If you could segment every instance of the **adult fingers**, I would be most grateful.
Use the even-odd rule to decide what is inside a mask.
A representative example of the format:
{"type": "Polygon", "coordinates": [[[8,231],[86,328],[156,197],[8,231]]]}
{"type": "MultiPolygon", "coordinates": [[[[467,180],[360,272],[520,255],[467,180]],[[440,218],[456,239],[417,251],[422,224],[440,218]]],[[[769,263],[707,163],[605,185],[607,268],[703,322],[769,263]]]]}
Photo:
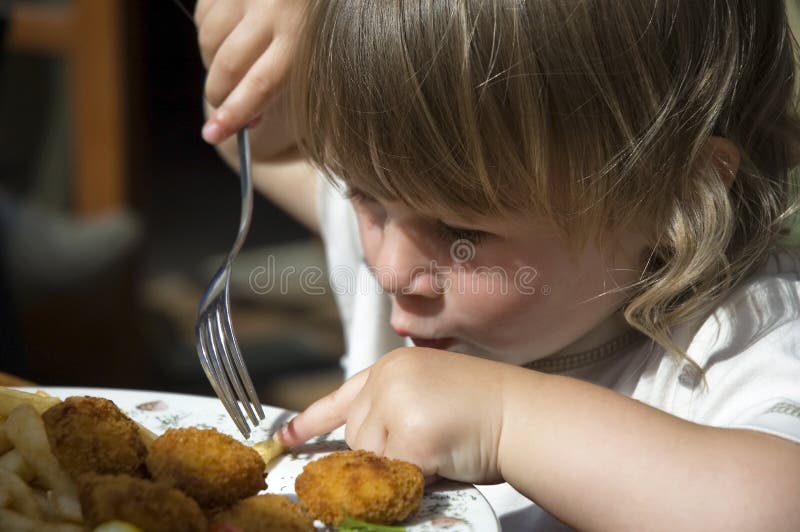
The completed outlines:
{"type": "Polygon", "coordinates": [[[272,39],[272,33],[261,27],[263,23],[259,21],[258,17],[246,16],[233,30],[219,47],[207,75],[205,88],[207,100],[212,107],[219,107],[235,87],[245,76],[248,71],[256,62],[259,56],[267,50],[272,39]]]}
{"type": "Polygon", "coordinates": [[[305,410],[299,414],[276,434],[282,444],[291,447],[298,445],[313,437],[329,432],[345,423],[351,402],[360,392],[369,375],[369,368],[357,374],[343,384],[340,388],[316,401],[305,410]]]}
{"type": "Polygon", "coordinates": [[[209,7],[207,13],[197,28],[199,46],[203,62],[206,68],[211,68],[219,48],[243,17],[243,13],[240,4],[230,4],[223,2],[216,2],[209,7]]]}
{"type": "Polygon", "coordinates": [[[267,107],[270,102],[275,98],[285,83],[290,68],[290,56],[288,48],[281,39],[275,39],[270,45],[267,51],[259,57],[243,78],[219,107],[213,112],[203,129],[203,136],[206,141],[213,144],[220,142],[246,125],[267,107]]]}

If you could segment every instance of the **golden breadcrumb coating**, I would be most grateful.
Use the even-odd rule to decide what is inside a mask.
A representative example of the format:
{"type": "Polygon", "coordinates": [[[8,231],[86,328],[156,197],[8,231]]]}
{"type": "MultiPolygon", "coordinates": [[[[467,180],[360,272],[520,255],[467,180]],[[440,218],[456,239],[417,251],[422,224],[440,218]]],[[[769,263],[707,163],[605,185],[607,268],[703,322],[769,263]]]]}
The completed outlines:
{"type": "Polygon", "coordinates": [[[254,495],[266,487],[264,476],[264,462],[256,451],[231,437],[223,434],[214,429],[183,428],[168,430],[153,442],[147,460],[147,466],[154,479],[180,489],[193,498],[204,508],[214,508],[231,504],[243,498],[254,495]]]}
{"type": "Polygon", "coordinates": [[[243,532],[310,532],[315,530],[312,519],[304,514],[301,507],[286,496],[274,494],[264,494],[249,497],[238,502],[230,508],[218,514],[212,519],[211,530],[228,530],[232,527],[243,532]]]}
{"type": "Polygon", "coordinates": [[[91,530],[102,523],[114,520],[118,520],[130,523],[147,532],[205,532],[208,527],[206,518],[196,502],[181,491],[149,480],[131,477],[127,475],[106,475],[84,474],[79,479],[79,495],[85,522],[91,530]]]}
{"type": "Polygon", "coordinates": [[[112,474],[123,473],[141,477],[145,472],[145,461],[147,450],[136,424],[129,418],[110,400],[93,397],[70,397],[45,411],[42,416],[52,451],[66,472],[75,478],[83,473],[92,472],[102,474],[112,474]]]}
{"type": "Polygon", "coordinates": [[[384,524],[394,523],[406,519],[418,510],[424,490],[424,478],[419,467],[407,462],[379,457],[373,453],[365,451],[343,451],[331,454],[307,464],[295,482],[295,490],[301,504],[312,517],[331,525],[337,525],[344,519],[346,511],[351,517],[365,521],[384,524]]]}

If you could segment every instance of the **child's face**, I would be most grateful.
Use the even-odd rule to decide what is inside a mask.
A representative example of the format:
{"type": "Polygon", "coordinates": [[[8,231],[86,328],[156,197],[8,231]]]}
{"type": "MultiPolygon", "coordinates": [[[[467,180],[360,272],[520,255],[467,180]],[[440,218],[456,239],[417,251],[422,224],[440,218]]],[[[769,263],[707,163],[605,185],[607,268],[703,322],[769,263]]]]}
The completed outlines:
{"type": "MultiPolygon", "coordinates": [[[[391,325],[400,335],[412,337],[417,345],[446,349],[518,364],[533,361],[558,352],[568,352],[570,347],[590,332],[602,344],[604,324],[617,323],[616,313],[628,293],[623,289],[638,280],[642,269],[643,238],[627,237],[615,249],[603,251],[590,242],[579,253],[572,250],[561,232],[551,225],[487,219],[457,222],[421,214],[400,203],[381,202],[356,196],[353,200],[366,261],[384,290],[392,295],[391,325]]],[[[581,349],[593,348],[584,341],[579,344],[581,349]]]]}

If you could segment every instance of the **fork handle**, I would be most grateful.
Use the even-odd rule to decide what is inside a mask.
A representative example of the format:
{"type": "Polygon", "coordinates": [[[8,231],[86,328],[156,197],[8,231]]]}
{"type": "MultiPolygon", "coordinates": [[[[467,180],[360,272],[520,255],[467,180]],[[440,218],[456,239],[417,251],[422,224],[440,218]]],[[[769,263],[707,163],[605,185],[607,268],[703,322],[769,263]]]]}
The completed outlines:
{"type": "Polygon", "coordinates": [[[237,132],[238,151],[240,162],[241,207],[241,212],[239,230],[235,241],[229,254],[230,259],[235,257],[239,252],[245,241],[250,225],[253,203],[253,186],[251,170],[251,160],[248,128],[244,127],[237,132]]]}

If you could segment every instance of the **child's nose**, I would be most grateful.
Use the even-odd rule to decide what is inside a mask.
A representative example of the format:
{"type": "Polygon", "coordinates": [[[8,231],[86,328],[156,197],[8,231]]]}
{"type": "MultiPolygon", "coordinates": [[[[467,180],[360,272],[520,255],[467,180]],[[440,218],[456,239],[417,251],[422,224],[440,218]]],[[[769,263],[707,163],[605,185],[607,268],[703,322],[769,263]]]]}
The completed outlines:
{"type": "Polygon", "coordinates": [[[392,294],[415,295],[427,297],[435,297],[440,294],[436,285],[437,265],[436,261],[421,249],[419,244],[405,228],[388,223],[385,228],[379,252],[374,267],[376,277],[383,290],[392,294]]]}

